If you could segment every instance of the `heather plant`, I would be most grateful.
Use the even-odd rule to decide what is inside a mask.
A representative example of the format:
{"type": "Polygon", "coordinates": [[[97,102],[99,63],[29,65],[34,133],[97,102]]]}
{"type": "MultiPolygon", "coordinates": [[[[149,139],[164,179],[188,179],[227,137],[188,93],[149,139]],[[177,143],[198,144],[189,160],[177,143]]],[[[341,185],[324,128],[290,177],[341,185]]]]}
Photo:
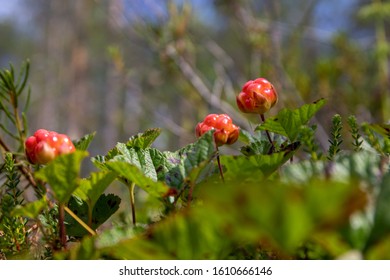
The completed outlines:
{"type": "MultiPolygon", "coordinates": [[[[26,86],[29,68],[27,62],[17,76],[12,66],[0,71],[0,143],[1,151],[0,176],[0,256],[5,259],[288,259],[335,259],[347,256],[364,259],[388,259],[390,250],[388,201],[390,182],[389,166],[390,138],[389,127],[385,124],[359,123],[355,116],[343,117],[337,113],[329,120],[328,149],[321,148],[317,141],[315,115],[326,106],[327,100],[322,99],[294,108],[283,108],[278,111],[273,107],[278,98],[274,86],[262,78],[249,81],[237,96],[237,104],[242,113],[260,114],[259,123],[250,130],[236,126],[235,121],[224,112],[209,115],[195,127],[194,141],[172,151],[159,150],[154,144],[164,128],[152,128],[129,137],[127,141],[118,143],[107,152],[91,157],[88,150],[95,137],[99,137],[99,130],[71,142],[69,137],[43,128],[30,135],[26,116],[30,93],[26,86]],[[86,161],[93,162],[94,170],[85,175],[81,171],[86,161]],[[233,152],[221,153],[217,148],[230,143],[233,152]],[[129,190],[128,195],[112,190],[124,188],[129,190]]],[[[278,91],[279,97],[285,93],[278,91]]]]}

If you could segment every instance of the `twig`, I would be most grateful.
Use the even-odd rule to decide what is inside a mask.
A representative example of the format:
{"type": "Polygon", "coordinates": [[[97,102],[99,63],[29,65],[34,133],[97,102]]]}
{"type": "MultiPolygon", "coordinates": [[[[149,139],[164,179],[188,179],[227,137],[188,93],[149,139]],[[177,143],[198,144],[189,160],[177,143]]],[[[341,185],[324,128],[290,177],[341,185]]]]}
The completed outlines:
{"type": "Polygon", "coordinates": [[[129,187],[130,199],[131,208],[132,212],[132,220],[133,226],[136,226],[136,222],[135,205],[135,199],[134,194],[135,184],[133,181],[129,187]]]}
{"type": "Polygon", "coordinates": [[[64,210],[73,218],[82,226],[92,235],[96,235],[96,232],[76,215],[73,211],[66,206],[64,206],[64,210]]]}
{"type": "Polygon", "coordinates": [[[201,97],[208,103],[215,108],[217,108],[226,113],[230,115],[242,127],[244,127],[249,130],[250,129],[245,118],[238,114],[237,110],[233,108],[230,104],[214,95],[213,94],[206,85],[202,79],[195,71],[189,63],[181,56],[177,52],[175,47],[171,45],[167,45],[167,53],[170,58],[175,62],[185,77],[192,85],[198,92],[201,97]]]}

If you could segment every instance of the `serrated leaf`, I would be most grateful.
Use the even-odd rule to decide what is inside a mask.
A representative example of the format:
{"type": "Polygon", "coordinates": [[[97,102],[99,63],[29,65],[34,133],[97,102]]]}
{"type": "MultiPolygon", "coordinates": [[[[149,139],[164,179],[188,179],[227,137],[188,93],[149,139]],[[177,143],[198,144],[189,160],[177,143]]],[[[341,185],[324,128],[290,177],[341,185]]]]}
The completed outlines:
{"type": "Polygon", "coordinates": [[[268,119],[262,124],[256,127],[256,130],[265,130],[285,136],[291,141],[295,141],[300,131],[302,126],[307,124],[309,121],[317,112],[320,109],[325,105],[326,101],[325,99],[321,99],[311,104],[306,104],[299,108],[294,110],[285,108],[280,111],[277,116],[268,119]]]}
{"type": "Polygon", "coordinates": [[[291,149],[278,153],[274,153],[270,155],[260,155],[262,154],[247,156],[242,155],[238,156],[221,156],[221,162],[226,170],[224,174],[226,180],[238,180],[239,177],[244,181],[259,181],[259,179],[265,178],[272,174],[276,170],[280,167],[292,157],[299,146],[295,146],[291,149]]]}
{"type": "Polygon", "coordinates": [[[157,180],[157,174],[153,160],[153,155],[159,152],[154,149],[149,148],[145,149],[138,148],[138,147],[134,148],[132,147],[128,148],[125,144],[119,143],[117,147],[119,154],[110,161],[121,161],[130,163],[134,165],[144,172],[144,175],[150,178],[155,181],[157,180]]]}
{"type": "Polygon", "coordinates": [[[84,136],[78,140],[73,142],[75,146],[76,149],[79,150],[86,151],[88,148],[90,144],[94,138],[96,134],[96,132],[92,132],[94,133],[88,134],[84,136]]]}
{"type": "Polygon", "coordinates": [[[269,141],[263,140],[262,141],[258,141],[252,142],[249,144],[240,148],[240,152],[244,155],[247,156],[263,154],[268,154],[272,146],[269,141]]]}
{"type": "Polygon", "coordinates": [[[93,208],[95,204],[101,195],[114,180],[118,176],[113,172],[102,171],[100,172],[91,173],[90,177],[88,178],[81,179],[79,188],[75,190],[74,194],[82,199],[87,202],[89,206],[93,208]]]}
{"type": "Polygon", "coordinates": [[[43,198],[26,204],[22,206],[21,205],[17,205],[12,211],[11,215],[14,216],[22,216],[30,218],[35,219],[40,213],[47,205],[46,197],[43,197],[43,198]]]}
{"type": "Polygon", "coordinates": [[[247,144],[249,144],[255,140],[251,133],[243,129],[240,129],[239,136],[239,140],[244,143],[247,144]]]}
{"type": "Polygon", "coordinates": [[[162,129],[156,128],[152,128],[154,129],[149,129],[142,133],[140,133],[135,136],[130,137],[127,143],[119,143],[112,149],[108,151],[107,155],[103,156],[99,155],[93,158],[92,157],[92,161],[97,167],[101,169],[105,169],[104,162],[108,161],[119,155],[123,155],[124,151],[128,149],[134,148],[141,149],[148,149],[151,145],[160,134],[162,129]]]}
{"type": "Polygon", "coordinates": [[[128,162],[122,161],[110,161],[105,163],[106,167],[115,172],[121,177],[125,179],[130,182],[134,182],[137,186],[141,188],[151,195],[155,197],[161,197],[168,192],[169,188],[167,185],[159,181],[155,181],[149,177],[146,176],[143,171],[136,166],[128,162]]]}
{"type": "Polygon", "coordinates": [[[282,180],[288,182],[299,182],[303,183],[311,180],[315,178],[320,178],[325,179],[326,176],[330,176],[340,181],[362,180],[368,182],[371,186],[375,186],[379,185],[378,179],[380,159],[378,154],[366,151],[362,151],[349,154],[338,155],[333,162],[304,160],[290,165],[285,165],[281,170],[282,180]]]}
{"type": "MultiPolygon", "coordinates": [[[[99,196],[99,197],[92,212],[92,219],[90,227],[95,230],[101,225],[118,210],[121,200],[119,197],[113,194],[103,194],[99,196]]],[[[86,223],[88,224],[88,206],[86,202],[76,196],[72,196],[69,201],[68,206],[73,212],[75,214],[86,223]]],[[[75,237],[81,237],[85,235],[89,234],[79,223],[66,213],[65,218],[66,230],[68,235],[75,237]]]]}
{"type": "Polygon", "coordinates": [[[160,134],[162,129],[158,128],[152,128],[154,129],[149,129],[144,132],[130,138],[126,144],[127,147],[139,148],[144,149],[149,148],[156,139],[160,134]]]}
{"type": "MultiPolygon", "coordinates": [[[[208,165],[203,163],[207,163],[212,160],[215,154],[215,147],[213,135],[213,131],[209,131],[203,135],[194,143],[190,144],[183,148],[175,152],[164,152],[163,155],[166,160],[165,162],[165,166],[168,170],[165,174],[165,180],[169,186],[180,189],[185,185],[190,178],[190,174],[192,170],[196,169],[201,166],[204,167],[208,165]]],[[[196,172],[201,172],[201,170],[197,170],[196,172]]]]}
{"type": "MultiPolygon", "coordinates": [[[[134,178],[133,173],[138,175],[141,174],[152,180],[146,180],[142,178],[140,187],[142,187],[154,185],[150,182],[163,181],[165,186],[169,185],[170,187],[181,188],[185,185],[191,170],[199,166],[203,166],[204,161],[210,161],[215,154],[215,147],[213,135],[213,130],[201,136],[195,143],[190,144],[175,152],[166,151],[162,152],[153,148],[146,148],[132,147],[126,144],[118,143],[115,149],[110,152],[106,157],[95,157],[93,161],[96,166],[104,170],[106,169],[113,170],[126,179],[134,182],[138,185],[134,178]],[[131,169],[129,174],[125,174],[116,166],[111,164],[111,162],[125,162],[132,166],[137,167],[131,169]]],[[[126,164],[120,167],[129,168],[126,164]]],[[[151,193],[148,187],[146,191],[151,193]]],[[[157,193],[161,193],[159,190],[157,193]]]]}
{"type": "Polygon", "coordinates": [[[66,203],[69,199],[71,195],[76,189],[79,185],[80,177],[79,178],[81,164],[82,160],[89,154],[85,151],[77,151],[72,153],[59,156],[49,163],[44,167],[35,173],[36,178],[47,182],[50,186],[56,199],[61,203],[66,203]]]}

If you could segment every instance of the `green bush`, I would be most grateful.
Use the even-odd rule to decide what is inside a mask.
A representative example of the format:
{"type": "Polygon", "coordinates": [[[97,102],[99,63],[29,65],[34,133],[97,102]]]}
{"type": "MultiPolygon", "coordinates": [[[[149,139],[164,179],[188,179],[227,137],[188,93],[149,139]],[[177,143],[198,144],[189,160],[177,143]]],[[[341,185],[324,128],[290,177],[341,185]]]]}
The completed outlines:
{"type": "Polygon", "coordinates": [[[17,78],[12,68],[0,71],[0,104],[2,161],[0,167],[0,252],[2,258],[11,259],[277,259],[335,259],[350,256],[366,259],[390,259],[390,213],[389,209],[390,183],[389,161],[390,145],[390,130],[388,125],[380,124],[358,123],[353,115],[345,120],[338,114],[328,121],[331,125],[328,150],[321,150],[316,141],[316,126],[312,117],[327,104],[325,98],[295,109],[285,108],[255,127],[254,131],[240,130],[236,154],[225,154],[216,148],[212,131],[207,132],[196,141],[174,151],[162,151],[152,146],[162,129],[153,128],[132,137],[126,143],[119,143],[104,155],[89,157],[88,146],[98,134],[92,133],[74,142],[77,152],[59,156],[46,165],[32,165],[25,157],[24,144],[28,130],[25,116],[30,92],[26,88],[29,67],[27,62],[17,78]],[[81,171],[86,160],[92,161],[96,169],[84,177],[81,171]],[[129,189],[129,195],[107,193],[122,185],[129,189]],[[120,205],[130,200],[131,212],[120,205]],[[25,200],[26,192],[34,193],[34,199],[25,200]],[[27,105],[21,109],[22,99],[27,105]]]}

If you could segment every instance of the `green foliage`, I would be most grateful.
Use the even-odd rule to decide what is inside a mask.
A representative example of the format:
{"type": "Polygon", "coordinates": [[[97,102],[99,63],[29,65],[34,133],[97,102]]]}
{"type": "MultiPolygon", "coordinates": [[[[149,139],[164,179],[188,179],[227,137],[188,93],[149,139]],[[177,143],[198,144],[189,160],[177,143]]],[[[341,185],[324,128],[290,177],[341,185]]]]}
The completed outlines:
{"type": "Polygon", "coordinates": [[[80,183],[80,176],[79,176],[81,165],[82,160],[86,157],[88,153],[84,151],[77,151],[70,154],[62,155],[58,157],[41,169],[35,173],[36,178],[42,180],[46,182],[50,185],[54,195],[58,202],[62,203],[66,203],[70,198],[72,193],[76,190],[80,183]]]}
{"type": "Polygon", "coordinates": [[[355,116],[349,116],[347,122],[348,120],[348,124],[350,127],[351,137],[352,135],[353,140],[352,144],[354,148],[354,151],[359,151],[363,148],[361,147],[363,142],[363,141],[359,132],[359,127],[355,116]]]}
{"type": "Polygon", "coordinates": [[[174,152],[165,151],[163,152],[153,148],[147,148],[158,135],[151,130],[130,139],[126,144],[120,143],[104,157],[99,156],[94,158],[94,163],[100,168],[107,169],[115,171],[128,181],[135,183],[146,191],[159,195],[167,192],[169,186],[177,189],[181,189],[187,184],[191,182],[192,172],[198,173],[198,167],[204,167],[203,163],[210,161],[215,154],[215,150],[212,132],[206,133],[196,142],[174,152]]]}
{"type": "Polygon", "coordinates": [[[311,104],[307,104],[297,109],[292,110],[287,108],[283,109],[275,116],[271,118],[268,118],[264,124],[260,124],[255,130],[266,130],[282,135],[286,137],[292,142],[296,140],[302,126],[306,125],[309,121],[316,113],[319,110],[326,104],[326,99],[321,99],[311,104]]]}
{"type": "Polygon", "coordinates": [[[116,177],[116,173],[111,172],[100,171],[102,172],[97,172],[91,173],[90,177],[84,178],[80,181],[79,187],[74,191],[74,194],[86,202],[87,202],[91,209],[94,207],[100,196],[114,180],[116,177]]]}
{"type": "Polygon", "coordinates": [[[341,131],[343,126],[341,120],[341,116],[337,114],[335,115],[334,115],[332,119],[331,138],[329,141],[330,145],[328,151],[328,159],[331,160],[341,151],[341,147],[340,146],[343,141],[342,138],[341,131]]]}
{"type": "MultiPolygon", "coordinates": [[[[119,209],[119,205],[121,201],[119,197],[113,194],[101,194],[94,205],[92,206],[92,210],[91,215],[89,210],[91,206],[76,196],[72,196],[68,204],[69,209],[70,209],[81,219],[90,226],[90,227],[95,230],[101,225],[119,209]]],[[[69,215],[65,215],[65,220],[67,233],[69,236],[79,238],[88,235],[88,231],[69,215]]]]}
{"type": "Polygon", "coordinates": [[[310,155],[311,159],[316,160],[321,159],[322,155],[319,151],[319,147],[317,143],[315,141],[315,132],[317,128],[314,124],[312,127],[305,127],[301,130],[299,138],[305,148],[304,148],[306,153],[310,155]]]}
{"type": "Polygon", "coordinates": [[[260,154],[247,156],[221,156],[221,162],[225,169],[225,179],[229,181],[230,180],[234,180],[238,177],[242,178],[242,180],[249,183],[258,181],[261,179],[267,178],[269,176],[292,157],[296,151],[299,146],[295,146],[288,150],[282,152],[276,153],[269,155],[260,154]]]}
{"type": "MultiPolygon", "coordinates": [[[[20,74],[16,77],[15,70],[11,64],[9,69],[0,70],[0,130],[13,139],[15,139],[18,146],[12,147],[19,151],[23,149],[24,141],[27,128],[27,124],[24,113],[20,113],[21,104],[20,104],[22,95],[25,90],[29,74],[29,61],[26,61],[22,67],[20,74]]],[[[24,106],[22,107],[22,111],[25,112],[28,108],[30,97],[30,90],[28,90],[24,106]]],[[[6,145],[4,141],[0,141],[0,147],[5,149],[6,151],[10,151],[10,148],[6,145]]]]}
{"type": "Polygon", "coordinates": [[[380,187],[380,191],[378,195],[377,200],[373,224],[370,235],[366,244],[366,249],[371,247],[375,243],[377,243],[383,239],[387,237],[390,229],[390,208],[389,204],[390,194],[390,171],[383,177],[380,187]]]}
{"type": "Polygon", "coordinates": [[[42,198],[42,199],[31,202],[23,205],[24,206],[19,205],[14,208],[11,213],[12,216],[21,216],[30,218],[35,219],[47,205],[47,201],[45,197],[42,198]]]}
{"type": "Polygon", "coordinates": [[[28,221],[20,216],[14,216],[10,214],[17,207],[23,204],[24,201],[22,196],[23,192],[19,190],[20,176],[15,165],[15,161],[11,153],[7,153],[5,156],[5,162],[3,167],[6,177],[5,183],[1,187],[2,194],[0,202],[0,234],[2,237],[0,240],[0,253],[13,255],[11,254],[19,253],[28,247],[26,223],[28,221]]]}
{"type": "Polygon", "coordinates": [[[95,132],[88,134],[77,140],[74,144],[76,149],[79,150],[86,151],[88,148],[90,144],[94,138],[96,134],[96,132],[95,132]]]}
{"type": "MultiPolygon", "coordinates": [[[[0,207],[0,253],[7,258],[62,259],[334,259],[356,250],[364,259],[388,258],[390,219],[388,206],[390,177],[389,170],[390,136],[388,124],[359,124],[353,115],[348,118],[349,129],[343,128],[341,115],[333,115],[328,141],[330,145],[327,151],[322,150],[316,141],[317,124],[310,125],[315,115],[325,104],[325,99],[295,109],[284,109],[255,128],[255,132],[240,129],[241,154],[223,154],[216,149],[212,130],[175,151],[162,151],[152,146],[160,134],[162,129],[150,129],[131,137],[124,143],[118,143],[106,154],[90,158],[99,171],[92,171],[84,178],[81,171],[95,133],[89,134],[74,142],[77,149],[74,153],[59,156],[44,166],[35,166],[28,163],[23,153],[23,145],[14,145],[18,151],[10,152],[4,140],[0,137],[4,161],[0,169],[1,194],[0,207]],[[130,200],[123,198],[117,183],[118,179],[130,189],[130,200]],[[32,187],[37,195],[35,200],[24,202],[23,191],[32,187]],[[346,139],[352,139],[350,150],[341,145],[346,139]],[[224,179],[218,173],[217,156],[222,167],[224,179]],[[265,130],[272,133],[272,145],[264,134],[265,130]],[[131,202],[131,219],[127,209],[126,200],[131,202]],[[136,185],[143,192],[133,192],[136,185]],[[35,232],[39,232],[39,240],[35,239],[35,232]],[[135,216],[142,217],[137,222],[135,216]]],[[[3,86],[18,92],[24,88],[25,81],[14,82],[12,70],[4,73],[3,86]]],[[[16,120],[14,138],[17,143],[24,137],[24,129],[18,130],[16,120]]]]}

